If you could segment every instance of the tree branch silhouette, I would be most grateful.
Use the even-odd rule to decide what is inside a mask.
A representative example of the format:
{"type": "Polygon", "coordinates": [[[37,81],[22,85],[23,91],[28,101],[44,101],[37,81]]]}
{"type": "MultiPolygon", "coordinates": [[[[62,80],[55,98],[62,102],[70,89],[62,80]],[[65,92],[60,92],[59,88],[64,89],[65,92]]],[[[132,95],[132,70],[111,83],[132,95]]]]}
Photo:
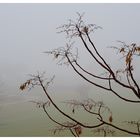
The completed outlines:
{"type": "MultiPolygon", "coordinates": [[[[76,21],[69,20],[68,24],[65,24],[59,27],[59,33],[66,33],[67,38],[71,40],[74,38],[79,38],[81,41],[83,46],[87,51],[87,52],[91,57],[100,67],[102,71],[105,71],[106,75],[102,76],[97,75],[95,72],[91,72],[87,70],[78,62],[78,48],[76,53],[72,51],[73,47],[73,43],[67,43],[65,47],[58,48],[51,51],[47,51],[44,53],[50,54],[54,56],[54,58],[58,60],[58,64],[63,64],[70,65],[76,73],[83,79],[87,82],[96,87],[114,95],[118,97],[119,99],[129,103],[135,103],[140,104],[140,89],[139,85],[134,76],[133,57],[140,56],[140,46],[134,43],[127,45],[126,43],[119,41],[122,45],[120,48],[115,46],[111,47],[117,50],[123,57],[125,66],[123,70],[115,70],[109,65],[105,59],[99,52],[91,37],[90,33],[94,33],[95,30],[101,28],[101,27],[94,24],[85,24],[83,19],[83,15],[77,13],[78,17],[76,21]],[[116,91],[112,85],[112,83],[120,86],[124,89],[131,91],[130,95],[131,94],[137,98],[135,100],[130,98],[123,97],[119,91],[116,91]],[[122,81],[118,78],[119,74],[124,75],[120,78],[126,78],[126,81],[122,81]],[[101,84],[94,79],[105,82],[105,84],[101,84]]],[[[84,112],[89,114],[97,120],[96,124],[89,124],[81,121],[75,118],[74,116],[64,112],[54,101],[51,97],[47,88],[52,81],[53,81],[54,77],[49,81],[44,84],[46,80],[44,78],[44,74],[31,75],[31,78],[19,87],[22,90],[28,88],[30,89],[36,86],[39,86],[45,94],[49,101],[45,103],[40,106],[46,114],[50,120],[61,127],[55,129],[54,132],[59,131],[66,129],[71,132],[72,136],[79,137],[83,132],[83,128],[96,130],[99,132],[103,132],[104,137],[109,133],[114,134],[114,130],[110,129],[111,128],[136,136],[140,136],[140,122],[133,123],[129,123],[135,125],[138,131],[135,132],[122,128],[114,124],[113,119],[112,111],[106,106],[101,102],[94,101],[90,99],[85,102],[79,102],[74,100],[70,102],[66,100],[66,103],[73,105],[72,113],[75,114],[75,106],[82,108],[84,112]],[[65,122],[60,122],[55,119],[51,116],[47,110],[47,107],[49,107],[48,103],[51,103],[56,110],[64,117],[69,121],[65,122]],[[104,113],[105,111],[108,115],[107,119],[105,118],[104,113]]]]}

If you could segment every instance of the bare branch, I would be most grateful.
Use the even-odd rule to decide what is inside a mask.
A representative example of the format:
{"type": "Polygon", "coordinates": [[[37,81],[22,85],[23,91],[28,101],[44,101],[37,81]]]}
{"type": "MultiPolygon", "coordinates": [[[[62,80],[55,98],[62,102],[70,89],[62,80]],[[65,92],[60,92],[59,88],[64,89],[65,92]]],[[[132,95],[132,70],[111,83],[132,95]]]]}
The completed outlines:
{"type": "Polygon", "coordinates": [[[79,65],[77,61],[75,61],[75,64],[82,70],[86,73],[96,78],[104,80],[112,80],[114,78],[110,78],[110,79],[105,77],[101,77],[93,74],[87,71],[79,65]]]}
{"type": "MultiPolygon", "coordinates": [[[[60,33],[64,32],[69,39],[69,43],[67,43],[65,47],[60,47],[60,48],[45,52],[45,53],[54,55],[54,59],[60,60],[58,62],[59,65],[65,64],[70,65],[75,72],[83,79],[89,83],[105,91],[107,91],[124,101],[132,103],[140,103],[140,88],[138,82],[135,77],[134,74],[133,60],[135,56],[140,56],[140,47],[135,43],[128,45],[122,41],[117,41],[120,43],[120,47],[113,46],[112,48],[118,51],[119,54],[121,54],[125,64],[124,69],[119,69],[115,70],[109,65],[105,59],[100,53],[94,43],[92,39],[90,34],[93,33],[97,29],[102,27],[92,24],[85,24],[83,17],[84,14],[77,13],[78,17],[75,22],[70,19],[68,23],[58,27],[60,33]],[[95,72],[93,73],[87,70],[78,63],[78,50],[76,47],[76,51],[73,51],[74,42],[71,40],[76,37],[79,38],[87,52],[91,57],[101,68],[106,74],[105,76],[98,76],[95,72]],[[129,90],[139,100],[132,100],[121,96],[119,92],[116,91],[113,84],[119,85],[124,89],[129,90]],[[98,82],[103,80],[105,84],[101,84],[98,82]],[[97,82],[94,78],[100,80],[97,82]]],[[[54,101],[51,97],[48,91],[48,87],[54,81],[54,75],[51,79],[45,78],[44,73],[35,75],[30,75],[31,79],[28,80],[20,86],[20,90],[31,89],[36,86],[40,87],[48,99],[46,102],[42,102],[30,101],[31,102],[36,103],[37,107],[41,107],[46,114],[50,120],[58,125],[54,130],[54,133],[66,130],[70,132],[73,136],[78,137],[83,133],[83,128],[91,129],[95,127],[94,132],[102,133],[103,136],[112,135],[115,133],[114,129],[136,136],[140,136],[140,125],[139,121],[127,121],[128,124],[134,125],[137,130],[134,132],[117,126],[114,122],[114,117],[112,112],[103,102],[99,102],[89,99],[82,101],[72,100],[63,102],[71,105],[73,114],[69,115],[70,114],[64,112],[54,101]],[[79,107],[86,113],[92,117],[97,121],[96,124],[92,125],[79,120],[78,118],[74,117],[78,113],[74,111],[79,107]],[[51,104],[56,110],[56,112],[60,113],[63,117],[69,121],[64,122],[60,122],[53,118],[47,109],[51,104]],[[105,113],[108,113],[106,118],[105,113]]]]}

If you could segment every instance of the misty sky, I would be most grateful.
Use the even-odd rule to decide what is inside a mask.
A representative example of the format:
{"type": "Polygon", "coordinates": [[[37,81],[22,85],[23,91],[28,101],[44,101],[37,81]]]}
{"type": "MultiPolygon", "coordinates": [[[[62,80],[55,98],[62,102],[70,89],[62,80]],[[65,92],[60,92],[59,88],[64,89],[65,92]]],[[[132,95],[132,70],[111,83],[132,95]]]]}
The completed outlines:
{"type": "MultiPolygon", "coordinates": [[[[51,56],[43,53],[44,51],[51,50],[58,47],[64,46],[66,42],[65,36],[57,33],[56,28],[60,25],[67,22],[68,19],[76,19],[76,12],[85,13],[84,20],[89,23],[94,23],[103,27],[103,30],[99,30],[95,32],[94,37],[95,42],[98,48],[103,55],[113,64],[113,59],[114,53],[106,47],[116,44],[116,40],[121,40],[127,43],[135,42],[139,44],[140,42],[139,38],[140,28],[139,29],[140,21],[140,4],[0,4],[0,67],[1,97],[5,94],[18,96],[20,92],[18,88],[20,84],[24,82],[28,78],[28,74],[33,74],[39,71],[46,71],[46,74],[50,77],[55,74],[56,76],[55,82],[58,87],[60,87],[60,92],[62,87],[71,89],[72,86],[79,92],[83,91],[81,88],[79,89],[78,85],[85,87],[84,90],[87,88],[86,83],[81,83],[79,76],[75,77],[75,73],[71,69],[64,66],[58,66],[51,56]]],[[[81,59],[86,66],[90,69],[90,64],[87,60],[84,52],[81,59]]],[[[82,54],[82,46],[80,50],[82,54]]]]}

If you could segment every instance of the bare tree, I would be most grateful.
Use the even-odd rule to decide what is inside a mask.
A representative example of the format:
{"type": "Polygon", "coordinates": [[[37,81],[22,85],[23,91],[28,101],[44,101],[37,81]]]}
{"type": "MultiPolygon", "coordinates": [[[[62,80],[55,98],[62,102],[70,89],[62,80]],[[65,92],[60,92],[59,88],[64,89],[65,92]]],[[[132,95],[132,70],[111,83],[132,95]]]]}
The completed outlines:
{"type": "MultiPolygon", "coordinates": [[[[84,80],[90,84],[106,91],[112,94],[125,102],[132,104],[140,104],[140,89],[139,84],[134,75],[135,69],[133,65],[134,57],[140,56],[140,47],[136,43],[132,43],[128,45],[124,42],[119,41],[120,45],[119,47],[113,46],[112,48],[118,51],[122,56],[124,60],[124,68],[115,70],[106,62],[105,58],[100,54],[91,37],[91,33],[92,33],[97,29],[102,27],[92,24],[85,24],[83,19],[83,15],[77,13],[78,17],[76,21],[70,20],[65,24],[59,27],[59,33],[66,33],[67,38],[71,41],[65,45],[67,46],[44,52],[53,55],[57,59],[59,64],[63,64],[70,65],[77,74],[84,80]],[[78,47],[73,53],[73,44],[72,40],[76,38],[80,39],[84,47],[95,63],[99,65],[101,70],[106,74],[102,76],[96,74],[89,71],[79,63],[78,58],[78,47]],[[123,97],[120,92],[115,90],[113,85],[111,84],[115,84],[121,86],[121,87],[130,91],[130,94],[135,96],[135,99],[123,97]],[[107,84],[101,84],[100,81],[103,81],[107,84]]],[[[36,75],[31,75],[31,79],[27,80],[25,83],[20,86],[20,89],[23,90],[26,88],[31,88],[35,86],[40,86],[48,99],[47,102],[43,103],[36,102],[39,107],[41,107],[46,114],[52,121],[58,125],[55,129],[53,129],[54,135],[57,131],[61,131],[68,130],[74,136],[80,136],[83,132],[85,128],[90,130],[94,133],[99,133],[103,135],[103,136],[114,135],[116,130],[122,131],[122,132],[137,136],[140,136],[140,124],[139,120],[135,121],[125,121],[126,123],[134,126],[137,130],[134,132],[118,126],[113,122],[113,117],[112,112],[103,102],[92,100],[94,99],[88,99],[82,102],[83,101],[72,100],[64,102],[72,106],[72,114],[68,114],[63,111],[53,100],[50,95],[48,89],[49,84],[53,81],[54,77],[50,80],[46,81],[44,74],[38,74],[36,75]],[[74,117],[73,114],[75,114],[76,107],[83,109],[85,113],[89,113],[94,119],[93,124],[86,122],[82,122],[74,117]],[[59,122],[50,115],[47,109],[51,104],[60,114],[68,120],[65,122],[59,122]]]]}

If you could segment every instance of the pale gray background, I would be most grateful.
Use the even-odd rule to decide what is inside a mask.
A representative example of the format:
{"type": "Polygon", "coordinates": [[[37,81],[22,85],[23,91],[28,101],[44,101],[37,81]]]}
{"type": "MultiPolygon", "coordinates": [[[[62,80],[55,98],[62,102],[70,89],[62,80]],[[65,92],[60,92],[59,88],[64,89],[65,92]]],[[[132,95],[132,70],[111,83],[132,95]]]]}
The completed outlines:
{"type": "MultiPolygon", "coordinates": [[[[113,45],[117,45],[116,40],[120,40],[129,43],[135,42],[140,44],[139,36],[140,32],[140,4],[0,4],[0,80],[1,84],[0,89],[0,105],[3,112],[6,112],[4,107],[9,104],[11,105],[22,103],[32,99],[36,99],[43,97],[43,93],[40,97],[40,90],[37,89],[33,92],[27,93],[29,92],[22,93],[19,89],[20,84],[24,82],[28,78],[28,74],[33,74],[39,71],[45,71],[49,78],[50,77],[55,74],[56,78],[52,86],[51,91],[55,91],[51,94],[57,97],[61,97],[61,100],[74,95],[80,99],[84,99],[90,97],[90,92],[97,91],[95,92],[100,92],[98,88],[91,87],[74,73],[70,67],[68,68],[65,66],[58,66],[51,56],[43,53],[45,51],[53,49],[59,47],[64,46],[66,42],[64,35],[57,34],[56,26],[57,27],[62,24],[67,22],[68,19],[76,19],[76,12],[85,13],[84,19],[88,23],[94,23],[103,27],[103,30],[99,30],[95,32],[94,37],[95,42],[100,52],[102,53],[112,66],[117,67],[119,66],[119,57],[115,60],[115,51],[109,49],[106,47],[113,45]],[[65,96],[58,96],[63,95],[65,96]]],[[[90,69],[94,69],[94,65],[91,66],[87,56],[83,51],[82,46],[80,49],[82,63],[90,69]]],[[[109,100],[113,100],[112,95],[111,97],[105,96],[105,100],[107,100],[109,105],[113,103],[109,100]]],[[[120,102],[118,98],[114,98],[113,104],[120,102]]],[[[140,79],[139,72],[135,75],[138,81],[140,79]]],[[[5,118],[3,114],[3,117],[0,117],[0,121],[4,122],[3,118],[5,118]]],[[[100,96],[99,99],[104,100],[103,96],[100,96]]],[[[9,130],[9,134],[14,134],[14,130],[13,133],[9,130]]],[[[10,111],[15,110],[14,106],[10,111]]],[[[137,63],[138,69],[139,71],[139,63],[137,63]]],[[[3,135],[6,131],[1,131],[3,135]]],[[[9,120],[8,117],[5,121],[9,120]]]]}

